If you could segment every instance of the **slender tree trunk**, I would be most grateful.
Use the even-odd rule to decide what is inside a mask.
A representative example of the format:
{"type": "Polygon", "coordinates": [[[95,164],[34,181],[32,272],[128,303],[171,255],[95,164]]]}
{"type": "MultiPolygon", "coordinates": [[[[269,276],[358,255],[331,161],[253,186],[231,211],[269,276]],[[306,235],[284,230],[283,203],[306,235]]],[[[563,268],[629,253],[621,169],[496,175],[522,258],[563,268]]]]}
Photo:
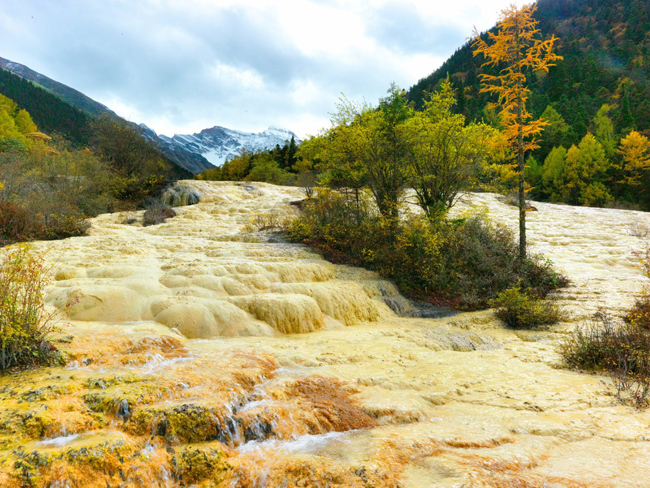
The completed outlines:
{"type": "MultiPolygon", "coordinates": [[[[521,95],[523,89],[520,78],[517,87],[518,92],[517,105],[517,124],[518,128],[517,143],[517,162],[519,174],[518,191],[519,195],[519,258],[523,261],[526,257],[526,233],[525,212],[526,208],[525,197],[525,171],[524,152],[523,129],[524,120],[523,119],[523,102],[521,95]]],[[[520,27],[518,24],[515,30],[515,44],[517,47],[517,64],[519,75],[522,70],[521,66],[520,43],[519,39],[520,27]]],[[[517,17],[517,25],[519,21],[519,17],[517,17]]]]}
{"type": "MultiPolygon", "coordinates": [[[[526,258],[526,221],[525,223],[526,213],[525,190],[524,185],[525,181],[524,152],[522,128],[520,124],[518,138],[518,159],[519,181],[519,186],[518,190],[519,196],[519,256],[522,261],[526,258]]],[[[520,115],[521,110],[519,106],[518,111],[520,115]]]]}

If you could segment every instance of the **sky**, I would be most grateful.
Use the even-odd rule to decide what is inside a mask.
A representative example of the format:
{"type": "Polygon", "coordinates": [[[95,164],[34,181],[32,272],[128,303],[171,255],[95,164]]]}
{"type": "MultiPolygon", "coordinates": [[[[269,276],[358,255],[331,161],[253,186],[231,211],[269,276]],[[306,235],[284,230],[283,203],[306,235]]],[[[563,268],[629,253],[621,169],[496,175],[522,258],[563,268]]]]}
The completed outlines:
{"type": "Polygon", "coordinates": [[[326,127],[340,97],[377,104],[392,82],[407,89],[434,71],[470,37],[474,27],[483,32],[496,24],[500,11],[514,0],[163,0],[0,0],[0,56],[23,65],[80,91],[132,122],[143,123],[162,135],[189,134],[217,125],[254,133],[272,126],[291,130],[303,138],[326,127]]]}

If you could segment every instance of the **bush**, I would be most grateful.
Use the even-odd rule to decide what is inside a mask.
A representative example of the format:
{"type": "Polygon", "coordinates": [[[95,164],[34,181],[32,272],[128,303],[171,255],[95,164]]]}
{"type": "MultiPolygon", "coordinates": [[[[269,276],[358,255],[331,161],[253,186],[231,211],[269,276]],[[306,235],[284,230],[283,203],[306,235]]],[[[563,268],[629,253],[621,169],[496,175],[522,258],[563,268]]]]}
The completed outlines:
{"type": "Polygon", "coordinates": [[[431,222],[422,217],[409,216],[396,220],[382,218],[364,193],[343,194],[320,189],[318,196],[307,200],[302,206],[302,216],[289,224],[286,230],[289,240],[313,245],[329,260],[350,265],[367,267],[394,281],[403,293],[418,300],[465,309],[487,308],[490,299],[521,281],[522,286],[529,288],[538,296],[543,297],[550,291],[566,284],[566,279],[553,271],[550,262],[534,256],[521,262],[518,257],[518,249],[511,232],[504,227],[491,224],[481,215],[462,220],[431,222]]]}
{"type": "Polygon", "coordinates": [[[46,336],[54,330],[53,315],[45,312],[43,294],[44,287],[48,284],[47,271],[44,267],[42,257],[32,254],[27,246],[20,246],[10,250],[0,261],[0,372],[5,372],[10,368],[52,363],[58,356],[56,348],[49,343],[46,336]]]}
{"type": "Polygon", "coordinates": [[[0,246],[7,245],[12,243],[33,240],[52,240],[75,236],[83,235],[89,227],[84,216],[76,209],[61,203],[57,210],[51,210],[52,213],[43,213],[32,208],[27,209],[10,201],[0,200],[0,246]]]}
{"type": "MultiPolygon", "coordinates": [[[[639,407],[647,406],[650,393],[650,290],[646,287],[631,309],[620,323],[614,322],[606,313],[599,311],[591,321],[578,328],[561,344],[559,351],[567,366],[587,370],[602,371],[609,374],[617,391],[617,397],[624,402],[623,394],[627,395],[627,399],[639,407]]],[[[637,254],[643,273],[646,277],[650,277],[650,246],[637,254]]]]}
{"type": "Polygon", "coordinates": [[[146,203],[147,208],[144,213],[143,220],[143,226],[157,225],[165,222],[167,218],[171,218],[176,216],[176,212],[172,208],[165,204],[152,199],[146,203]]]}
{"type": "Polygon", "coordinates": [[[523,293],[519,284],[500,293],[497,297],[489,302],[491,307],[496,308],[496,316],[501,320],[509,327],[517,329],[527,329],[554,324],[565,318],[565,315],[557,305],[554,300],[549,299],[543,300],[538,297],[529,289],[523,293]]]}
{"type": "Polygon", "coordinates": [[[650,297],[646,291],[644,295],[636,300],[634,305],[625,318],[625,322],[650,332],[650,297]]]}
{"type": "MultiPolygon", "coordinates": [[[[641,296],[637,298],[634,305],[625,317],[625,322],[627,323],[646,330],[650,332],[650,289],[646,286],[643,290],[641,296]]],[[[650,278],[650,246],[646,246],[643,250],[634,253],[638,260],[642,272],[646,278],[650,278]]]]}
{"type": "Polygon", "coordinates": [[[63,145],[52,147],[37,142],[27,153],[0,153],[0,184],[4,187],[0,191],[0,245],[36,239],[57,239],[84,234],[87,227],[86,218],[107,211],[114,202],[107,189],[110,185],[111,174],[89,150],[68,151],[63,145]]]}
{"type": "Polygon", "coordinates": [[[647,398],[650,393],[650,331],[631,323],[615,323],[605,312],[598,312],[591,321],[576,329],[560,346],[559,351],[567,366],[587,370],[606,372],[610,375],[617,390],[617,397],[624,401],[623,394],[627,394],[629,399],[639,407],[647,406],[647,398]]]}
{"type": "Polygon", "coordinates": [[[6,243],[20,241],[25,237],[27,228],[29,223],[29,212],[25,209],[11,202],[4,200],[0,200],[0,247],[6,243]]]}
{"type": "Polygon", "coordinates": [[[519,284],[542,299],[551,291],[567,285],[568,279],[553,270],[551,262],[538,255],[530,255],[523,261],[519,259],[518,245],[512,232],[504,226],[492,223],[481,214],[459,221],[443,221],[437,225],[442,238],[440,261],[435,278],[436,289],[442,290],[448,300],[458,300],[463,309],[480,309],[489,307],[489,300],[495,298],[500,292],[519,284]]]}

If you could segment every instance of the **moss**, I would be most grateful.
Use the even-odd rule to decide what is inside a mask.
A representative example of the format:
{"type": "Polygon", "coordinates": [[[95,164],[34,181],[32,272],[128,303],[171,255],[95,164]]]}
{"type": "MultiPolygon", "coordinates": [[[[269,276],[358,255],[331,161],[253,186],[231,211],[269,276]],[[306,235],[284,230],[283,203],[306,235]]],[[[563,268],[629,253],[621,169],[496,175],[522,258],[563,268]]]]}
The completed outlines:
{"type": "Polygon", "coordinates": [[[115,385],[136,383],[144,381],[143,379],[130,375],[124,376],[111,376],[99,378],[93,377],[94,378],[89,378],[84,382],[84,386],[89,389],[105,389],[115,385]]]}
{"type": "Polygon", "coordinates": [[[66,387],[55,385],[49,385],[35,389],[31,389],[21,393],[20,395],[23,400],[30,402],[40,402],[58,398],[62,395],[70,394],[70,390],[66,387]]]}
{"type": "Polygon", "coordinates": [[[14,472],[12,477],[19,482],[21,487],[35,487],[40,485],[43,469],[48,468],[52,463],[54,459],[50,454],[34,451],[27,453],[19,450],[15,452],[17,458],[13,465],[14,472]]]}
{"type": "Polygon", "coordinates": [[[216,486],[224,480],[232,467],[227,463],[226,457],[221,446],[217,443],[194,445],[185,447],[172,458],[172,465],[174,474],[178,480],[187,485],[209,481],[208,486],[216,486]]]}
{"type": "Polygon", "coordinates": [[[36,413],[30,413],[24,416],[23,420],[24,432],[30,437],[39,439],[43,437],[49,425],[53,423],[53,419],[47,414],[43,412],[38,412],[36,413]]]}
{"type": "Polygon", "coordinates": [[[145,407],[136,411],[131,418],[129,430],[138,435],[144,435],[151,433],[152,437],[157,436],[163,437],[169,442],[187,442],[192,443],[217,440],[221,442],[229,444],[234,434],[238,431],[241,420],[234,418],[224,420],[219,407],[209,405],[183,404],[182,405],[145,407]]]}
{"type": "Polygon", "coordinates": [[[89,392],[82,397],[86,405],[94,412],[98,412],[117,415],[123,418],[128,418],[136,406],[151,403],[163,396],[164,392],[161,388],[151,383],[146,383],[123,385],[117,385],[98,392],[89,392]]]}
{"type": "Polygon", "coordinates": [[[127,456],[132,453],[132,449],[122,441],[118,440],[116,441],[108,441],[95,445],[87,447],[73,448],[66,450],[62,457],[70,463],[77,465],[86,465],[91,467],[96,470],[102,471],[120,464],[124,464],[127,456]]]}
{"type": "Polygon", "coordinates": [[[0,451],[6,451],[13,448],[16,444],[16,438],[11,436],[0,436],[0,451]]]}
{"type": "Polygon", "coordinates": [[[115,476],[121,473],[123,466],[130,466],[134,453],[134,449],[121,434],[107,435],[85,435],[73,441],[66,447],[48,447],[36,442],[24,447],[20,447],[5,459],[0,460],[0,470],[7,468],[5,472],[10,472],[10,478],[15,484],[9,485],[23,488],[30,487],[54,486],[51,481],[60,479],[54,474],[62,469],[67,473],[72,486],[88,486],[88,481],[92,479],[105,478],[108,486],[112,485],[115,476]]]}

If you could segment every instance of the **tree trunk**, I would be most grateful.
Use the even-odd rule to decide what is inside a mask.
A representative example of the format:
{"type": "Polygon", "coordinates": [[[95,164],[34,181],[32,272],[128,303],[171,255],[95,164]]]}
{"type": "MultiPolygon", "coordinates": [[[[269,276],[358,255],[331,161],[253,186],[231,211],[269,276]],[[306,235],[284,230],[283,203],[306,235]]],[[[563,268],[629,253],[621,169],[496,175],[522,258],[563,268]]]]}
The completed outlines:
{"type": "Polygon", "coordinates": [[[517,108],[517,123],[518,127],[517,144],[517,165],[519,173],[518,189],[519,223],[519,258],[523,261],[526,257],[526,233],[525,212],[526,208],[525,195],[525,173],[524,150],[523,132],[522,101],[518,99],[517,108]]]}
{"type": "Polygon", "coordinates": [[[525,212],[526,208],[524,182],[524,161],[523,138],[520,130],[518,141],[519,146],[518,151],[519,186],[518,190],[519,196],[519,256],[522,261],[526,258],[526,224],[525,220],[526,214],[525,212]]]}
{"type": "MultiPolygon", "coordinates": [[[[521,95],[523,88],[519,80],[517,88],[517,118],[516,120],[518,129],[517,144],[517,159],[519,174],[519,183],[518,187],[519,199],[519,257],[522,262],[526,257],[526,234],[525,211],[526,209],[524,184],[525,180],[525,174],[523,128],[524,123],[523,116],[524,109],[521,95]]],[[[522,72],[520,50],[519,51],[520,43],[519,36],[521,27],[518,24],[515,33],[515,44],[517,47],[517,67],[519,75],[522,72]]],[[[519,21],[519,17],[517,15],[517,25],[519,21]]]]}

